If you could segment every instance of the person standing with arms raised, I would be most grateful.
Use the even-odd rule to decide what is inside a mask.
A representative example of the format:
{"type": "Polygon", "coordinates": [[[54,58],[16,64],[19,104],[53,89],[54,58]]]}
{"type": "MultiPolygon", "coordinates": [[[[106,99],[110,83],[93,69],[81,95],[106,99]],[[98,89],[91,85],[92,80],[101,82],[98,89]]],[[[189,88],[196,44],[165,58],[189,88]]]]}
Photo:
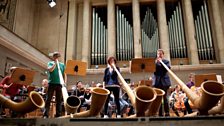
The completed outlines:
{"type": "Polygon", "coordinates": [[[165,116],[169,116],[169,105],[168,100],[167,91],[171,85],[170,77],[168,75],[167,71],[162,65],[160,62],[161,60],[168,68],[172,68],[170,66],[170,62],[168,60],[164,59],[164,51],[162,49],[158,49],[157,52],[157,57],[155,61],[156,69],[154,73],[154,75],[152,79],[153,79],[153,87],[161,89],[164,91],[165,91],[165,95],[163,97],[164,105],[164,109],[161,107],[163,107],[161,104],[159,112],[159,116],[163,116],[163,109],[165,112],[165,116]]]}
{"type": "Polygon", "coordinates": [[[48,118],[49,114],[50,104],[55,90],[56,100],[56,113],[55,117],[57,117],[61,116],[61,112],[62,110],[61,106],[62,96],[62,85],[60,79],[59,74],[63,75],[65,84],[67,81],[67,77],[65,73],[64,74],[65,67],[66,66],[62,63],[58,61],[60,56],[60,53],[58,52],[54,52],[52,61],[48,62],[47,68],[48,70],[48,89],[46,102],[44,115],[43,116],[44,118],[48,118]],[[59,68],[61,69],[59,71],[58,67],[59,68]],[[59,64],[59,67],[58,66],[59,64]],[[60,72],[62,73],[59,73],[60,72]]]}

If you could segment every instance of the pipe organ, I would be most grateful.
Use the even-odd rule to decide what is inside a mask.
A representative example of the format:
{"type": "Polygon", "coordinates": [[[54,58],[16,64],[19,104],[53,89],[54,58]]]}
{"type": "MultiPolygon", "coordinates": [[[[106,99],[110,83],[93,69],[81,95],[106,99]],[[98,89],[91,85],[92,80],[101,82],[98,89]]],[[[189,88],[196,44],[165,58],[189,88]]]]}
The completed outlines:
{"type": "Polygon", "coordinates": [[[123,7],[116,6],[116,52],[117,60],[124,61],[128,61],[134,58],[133,34],[133,27],[130,21],[130,18],[127,17],[131,14],[130,11],[128,16],[126,12],[125,14],[124,11],[127,11],[130,8],[126,7],[121,8],[123,7]],[[126,8],[127,10],[125,10],[126,8]]]}
{"type": "Polygon", "coordinates": [[[186,44],[185,39],[184,32],[182,12],[181,6],[179,1],[178,4],[175,8],[171,17],[168,22],[169,39],[170,50],[171,58],[187,58],[186,44]]]}
{"type": "Polygon", "coordinates": [[[206,1],[204,0],[203,3],[197,12],[196,11],[194,23],[195,24],[196,38],[198,51],[199,59],[202,60],[215,60],[215,53],[212,39],[211,34],[211,29],[209,20],[208,16],[208,12],[207,5],[206,1]]]}
{"type": "Polygon", "coordinates": [[[92,21],[91,32],[91,52],[90,57],[91,61],[91,65],[105,65],[108,55],[108,50],[110,50],[110,46],[116,47],[115,51],[113,54],[117,59],[119,61],[128,61],[135,57],[136,50],[142,51],[142,58],[156,57],[156,50],[159,48],[163,48],[169,51],[171,60],[175,61],[175,60],[181,58],[186,59],[187,65],[189,59],[189,63],[195,63],[208,60],[217,62],[216,59],[221,59],[221,55],[218,49],[222,49],[223,47],[216,48],[221,42],[217,40],[214,32],[215,28],[214,23],[209,21],[213,18],[212,8],[208,7],[211,3],[208,2],[208,0],[194,0],[190,1],[192,6],[189,6],[180,0],[172,1],[165,1],[165,7],[167,20],[166,24],[168,29],[168,34],[164,36],[169,40],[164,41],[160,41],[161,36],[159,30],[159,26],[164,26],[157,20],[159,16],[157,2],[143,1],[139,0],[140,17],[140,32],[141,36],[138,42],[141,44],[141,48],[134,48],[135,43],[134,42],[134,37],[138,37],[139,31],[134,31],[133,26],[133,14],[132,7],[131,1],[124,4],[114,1],[114,7],[115,21],[112,21],[115,28],[115,33],[112,31],[108,31],[107,25],[108,21],[107,6],[113,6],[111,5],[103,4],[101,5],[93,4],[92,8],[91,23],[92,21]],[[113,34],[115,37],[115,43],[108,43],[108,34],[113,34]],[[198,57],[191,56],[193,51],[198,51],[198,57]],[[164,44],[160,43],[166,43],[167,41],[168,47],[159,47],[164,44]],[[190,46],[192,43],[196,45],[194,47],[190,46]],[[216,53],[220,55],[220,56],[216,57],[216,53]],[[187,16],[189,12],[191,16],[187,16]],[[192,19],[188,17],[194,17],[192,19]],[[192,33],[189,31],[194,31],[192,33]]]}
{"type": "Polygon", "coordinates": [[[156,57],[156,52],[159,47],[159,42],[158,29],[158,25],[156,19],[153,14],[151,9],[148,7],[147,7],[144,17],[144,18],[141,25],[141,31],[142,43],[143,57],[145,58],[152,57],[156,57]]]}
{"type": "Polygon", "coordinates": [[[103,8],[94,8],[96,7],[92,8],[92,36],[91,59],[91,64],[93,65],[97,65],[106,64],[108,51],[108,37],[107,26],[105,22],[106,22],[104,18],[102,17],[106,17],[105,13],[101,13],[103,12],[107,9],[103,8]]]}

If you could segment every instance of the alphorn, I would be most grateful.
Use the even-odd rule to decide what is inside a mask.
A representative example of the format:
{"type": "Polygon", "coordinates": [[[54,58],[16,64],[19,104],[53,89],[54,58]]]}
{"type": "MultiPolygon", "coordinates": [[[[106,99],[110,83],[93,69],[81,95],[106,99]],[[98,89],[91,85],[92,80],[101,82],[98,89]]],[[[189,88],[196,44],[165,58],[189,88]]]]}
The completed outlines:
{"type": "Polygon", "coordinates": [[[155,99],[149,107],[149,108],[146,112],[146,116],[156,116],[158,111],[159,111],[159,109],[161,105],[162,99],[165,94],[165,93],[162,89],[154,88],[153,88],[155,91],[157,95],[156,99],[155,99]]]}
{"type": "Polygon", "coordinates": [[[59,61],[57,60],[56,59],[56,64],[58,68],[58,72],[60,81],[60,83],[62,86],[62,91],[63,99],[64,103],[65,111],[69,113],[76,113],[77,110],[81,103],[81,101],[78,97],[71,95],[73,96],[68,96],[68,91],[67,93],[66,85],[64,81],[63,74],[62,76],[61,70],[59,65],[59,61]]]}
{"type": "Polygon", "coordinates": [[[213,107],[212,109],[207,112],[210,114],[222,114],[224,111],[224,96],[222,96],[221,101],[221,103],[217,106],[213,107]]]}
{"type": "Polygon", "coordinates": [[[110,93],[110,91],[106,89],[102,88],[100,88],[96,87],[91,90],[91,101],[90,110],[85,111],[77,113],[74,114],[61,117],[62,118],[71,118],[75,117],[73,118],[88,117],[93,117],[98,116],[104,105],[108,96],[110,93]]]}
{"type": "Polygon", "coordinates": [[[0,103],[4,106],[16,112],[22,113],[23,114],[34,111],[36,109],[40,108],[44,108],[45,104],[45,103],[42,97],[39,93],[35,91],[31,91],[28,95],[28,98],[24,101],[18,103],[11,100],[7,98],[1,94],[0,95],[0,103]]]}
{"type": "Polygon", "coordinates": [[[201,115],[205,115],[209,114],[208,111],[216,105],[220,99],[224,94],[224,87],[221,83],[214,81],[208,80],[210,81],[206,81],[201,84],[202,94],[200,97],[196,94],[190,89],[186,86],[184,82],[177,77],[160,59],[160,62],[163,66],[174,79],[180,86],[182,90],[186,93],[187,97],[191,100],[195,107],[199,110],[199,114],[201,115]]]}
{"type": "Polygon", "coordinates": [[[156,93],[154,89],[150,87],[144,86],[140,86],[135,89],[135,94],[133,91],[126,82],[121,75],[120,72],[119,72],[114,64],[112,64],[113,67],[122,83],[122,85],[121,85],[127,93],[133,106],[136,110],[136,115],[137,117],[141,116],[145,116],[145,112],[149,107],[152,102],[156,99],[156,93]]]}

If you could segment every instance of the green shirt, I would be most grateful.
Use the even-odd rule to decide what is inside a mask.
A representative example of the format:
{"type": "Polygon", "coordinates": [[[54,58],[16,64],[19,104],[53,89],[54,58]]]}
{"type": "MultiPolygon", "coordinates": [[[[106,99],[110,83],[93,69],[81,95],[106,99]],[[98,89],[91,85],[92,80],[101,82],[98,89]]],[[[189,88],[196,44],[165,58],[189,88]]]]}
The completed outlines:
{"type": "MultiPolygon", "coordinates": [[[[49,84],[61,84],[60,81],[58,69],[58,67],[57,65],[53,71],[48,73],[48,76],[49,84]]],[[[62,76],[64,75],[65,65],[64,64],[59,62],[59,64],[62,76]]],[[[53,66],[55,63],[54,61],[50,61],[49,63],[48,61],[48,68],[53,66]]]]}

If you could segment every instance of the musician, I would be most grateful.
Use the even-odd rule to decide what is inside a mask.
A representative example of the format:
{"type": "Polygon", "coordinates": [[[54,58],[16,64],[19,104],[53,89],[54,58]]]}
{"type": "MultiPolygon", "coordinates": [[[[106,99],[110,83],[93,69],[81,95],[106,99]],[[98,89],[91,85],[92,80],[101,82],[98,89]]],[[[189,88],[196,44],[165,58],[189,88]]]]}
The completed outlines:
{"type": "MultiPolygon", "coordinates": [[[[11,67],[9,71],[9,74],[3,78],[3,79],[0,83],[0,88],[4,89],[3,90],[2,94],[6,97],[14,101],[19,101],[21,100],[17,98],[16,95],[18,95],[20,91],[21,88],[22,90],[23,86],[24,85],[13,83],[12,80],[11,76],[14,71],[17,67],[11,67]]],[[[13,111],[11,116],[14,117],[14,113],[13,111]]],[[[3,110],[4,112],[4,107],[3,110]]],[[[7,107],[6,105],[5,107],[7,107]]]]}
{"type": "Polygon", "coordinates": [[[123,116],[124,114],[128,115],[129,110],[127,113],[128,108],[130,110],[129,108],[131,107],[130,103],[131,104],[126,92],[125,92],[122,94],[121,95],[119,102],[120,100],[120,106],[121,110],[120,110],[123,116]]]}
{"type": "Polygon", "coordinates": [[[186,95],[180,90],[180,86],[178,84],[177,86],[176,84],[175,89],[171,94],[170,99],[170,106],[176,115],[179,116],[178,110],[183,111],[185,115],[184,97],[185,99],[186,95]]]}
{"type": "MultiPolygon", "coordinates": [[[[120,118],[121,117],[120,112],[119,93],[120,95],[120,85],[118,81],[118,76],[112,65],[112,64],[116,65],[116,61],[115,57],[109,57],[107,61],[108,63],[108,67],[105,69],[104,74],[104,78],[103,80],[105,84],[105,88],[109,90],[110,92],[110,93],[107,98],[104,108],[104,118],[108,118],[108,105],[111,93],[112,92],[113,92],[115,100],[117,112],[117,118],[120,118]]],[[[118,71],[120,70],[119,67],[116,67],[118,71]]]]}
{"type": "Polygon", "coordinates": [[[58,61],[60,57],[60,53],[58,52],[54,52],[53,55],[52,61],[48,62],[47,66],[48,72],[48,85],[47,97],[45,107],[45,111],[43,116],[44,118],[48,118],[49,114],[50,106],[50,104],[55,90],[56,98],[56,113],[55,117],[57,117],[61,116],[61,112],[62,110],[61,106],[62,94],[62,85],[60,79],[59,74],[62,74],[64,78],[64,82],[66,83],[67,81],[67,77],[65,73],[64,74],[65,67],[66,66],[62,63],[58,61]],[[59,68],[58,70],[57,62],[58,62],[61,73],[59,73],[59,68]]]}
{"type": "MultiPolygon", "coordinates": [[[[189,77],[189,81],[186,83],[187,87],[191,89],[193,86],[194,88],[195,83],[194,82],[194,74],[192,73],[190,73],[189,77]]],[[[184,100],[184,104],[188,113],[189,114],[193,112],[191,107],[190,106],[188,97],[187,96],[184,100]]]]}
{"type": "Polygon", "coordinates": [[[47,79],[43,79],[42,82],[42,86],[37,89],[36,91],[42,95],[45,100],[46,98],[46,94],[48,86],[48,80],[47,79]]]}
{"type": "MultiPolygon", "coordinates": [[[[9,75],[5,76],[3,80],[1,81],[0,86],[1,84],[0,88],[1,86],[4,90],[3,91],[3,95],[8,98],[10,98],[10,99],[15,101],[16,97],[16,95],[20,94],[21,90],[22,92],[25,87],[26,89],[26,87],[20,84],[13,83],[11,77],[12,74],[17,67],[12,67],[11,66],[9,75]]],[[[18,98],[17,99],[18,101],[18,98]]]]}
{"type": "Polygon", "coordinates": [[[85,102],[83,103],[83,107],[84,107],[88,108],[85,110],[89,110],[90,109],[91,101],[91,91],[89,87],[88,86],[85,90],[85,92],[84,96],[85,102]]]}
{"type": "Polygon", "coordinates": [[[81,101],[81,103],[78,109],[77,108],[77,112],[80,112],[80,109],[85,101],[84,95],[85,93],[85,91],[82,81],[78,81],[76,84],[76,88],[73,92],[72,94],[78,97],[81,101]]]}
{"type": "Polygon", "coordinates": [[[161,104],[159,111],[159,116],[163,116],[163,114],[162,110],[166,111],[165,112],[165,116],[169,116],[169,106],[167,96],[167,91],[171,85],[170,77],[168,75],[167,71],[162,65],[160,62],[161,59],[163,63],[169,68],[171,68],[170,66],[170,62],[168,60],[164,59],[164,51],[162,49],[158,49],[157,52],[157,57],[155,61],[156,69],[156,71],[154,73],[152,80],[153,80],[153,84],[152,85],[157,88],[162,89],[164,92],[165,90],[165,95],[163,96],[164,104],[164,109],[161,108],[163,107],[161,104]]]}
{"type": "Polygon", "coordinates": [[[74,89],[72,94],[79,97],[80,96],[84,96],[85,91],[84,90],[84,86],[82,82],[83,81],[78,81],[76,84],[76,85],[75,89],[74,89]]]}
{"type": "Polygon", "coordinates": [[[188,88],[190,88],[195,85],[194,80],[194,75],[195,74],[191,73],[189,75],[189,80],[186,84],[188,88]]]}
{"type": "Polygon", "coordinates": [[[96,87],[97,84],[93,81],[91,83],[91,87],[96,87]]]}

